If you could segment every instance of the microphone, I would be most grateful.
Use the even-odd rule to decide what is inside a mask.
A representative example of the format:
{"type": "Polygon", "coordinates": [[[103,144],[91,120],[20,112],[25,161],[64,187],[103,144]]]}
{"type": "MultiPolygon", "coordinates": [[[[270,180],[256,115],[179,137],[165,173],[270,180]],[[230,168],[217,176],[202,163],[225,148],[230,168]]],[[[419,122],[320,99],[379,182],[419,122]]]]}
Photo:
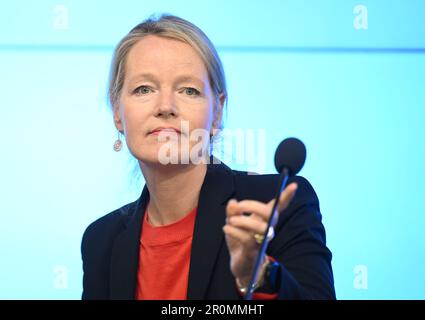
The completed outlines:
{"type": "Polygon", "coordinates": [[[306,156],[306,149],[304,144],[298,138],[287,138],[280,143],[276,150],[274,162],[277,170],[280,173],[278,187],[275,196],[275,200],[268,223],[266,231],[264,235],[264,239],[261,244],[254,268],[247,291],[244,297],[244,300],[251,300],[257,280],[261,262],[264,260],[266,250],[269,243],[274,234],[274,227],[277,222],[279,214],[278,209],[278,204],[281,192],[285,189],[289,177],[296,175],[302,168],[305,162],[306,156]]]}

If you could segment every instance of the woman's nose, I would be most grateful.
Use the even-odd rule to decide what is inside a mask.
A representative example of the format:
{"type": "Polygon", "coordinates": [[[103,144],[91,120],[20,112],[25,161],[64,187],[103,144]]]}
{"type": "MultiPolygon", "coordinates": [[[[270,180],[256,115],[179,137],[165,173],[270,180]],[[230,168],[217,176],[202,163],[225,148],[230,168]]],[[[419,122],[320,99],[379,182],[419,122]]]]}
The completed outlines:
{"type": "Polygon", "coordinates": [[[174,97],[172,92],[163,92],[159,94],[161,95],[156,108],[156,116],[159,117],[164,117],[177,116],[178,112],[174,97]]]}

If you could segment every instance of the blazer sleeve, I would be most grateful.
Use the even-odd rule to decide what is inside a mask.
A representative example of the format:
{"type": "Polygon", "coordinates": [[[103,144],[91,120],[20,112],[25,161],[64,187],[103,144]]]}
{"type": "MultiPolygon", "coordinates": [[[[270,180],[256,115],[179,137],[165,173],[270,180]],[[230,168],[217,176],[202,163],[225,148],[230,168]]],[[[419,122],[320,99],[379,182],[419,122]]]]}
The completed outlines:
{"type": "Polygon", "coordinates": [[[278,299],[335,299],[334,281],[331,264],[332,254],[326,246],[326,237],[319,206],[317,195],[308,181],[301,177],[294,177],[291,182],[298,182],[297,193],[288,208],[281,213],[275,231],[275,236],[268,247],[267,254],[277,260],[280,264],[280,276],[278,282],[278,299]]]}
{"type": "Polygon", "coordinates": [[[81,250],[83,273],[83,289],[82,300],[101,299],[109,299],[109,284],[111,257],[113,242],[116,236],[122,229],[120,221],[120,216],[117,210],[100,218],[88,226],[83,235],[81,245],[81,250]]]}
{"type": "Polygon", "coordinates": [[[99,240],[98,226],[97,223],[93,223],[88,227],[84,233],[81,244],[81,251],[83,266],[83,287],[82,298],[83,300],[98,299],[108,299],[107,274],[107,265],[101,262],[105,260],[102,256],[104,250],[102,244],[99,240]]]}

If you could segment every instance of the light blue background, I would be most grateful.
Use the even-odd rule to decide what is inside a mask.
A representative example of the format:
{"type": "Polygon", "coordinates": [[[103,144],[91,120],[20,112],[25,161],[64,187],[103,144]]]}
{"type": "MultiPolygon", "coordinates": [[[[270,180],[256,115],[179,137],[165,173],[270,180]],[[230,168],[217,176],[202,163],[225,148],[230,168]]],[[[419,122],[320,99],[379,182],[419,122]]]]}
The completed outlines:
{"type": "MultiPolygon", "coordinates": [[[[425,156],[425,0],[366,0],[361,2],[348,0],[236,1],[0,1],[0,108],[1,112],[0,209],[0,299],[79,299],[82,288],[80,245],[82,233],[91,221],[137,198],[144,183],[131,172],[135,166],[126,149],[120,153],[113,152],[112,145],[116,137],[111,114],[106,103],[106,84],[113,47],[132,27],[155,12],[169,12],[190,20],[203,29],[216,45],[224,64],[228,82],[229,100],[226,128],[265,129],[267,139],[263,172],[274,172],[272,160],[276,146],[284,137],[295,136],[305,141],[308,151],[307,162],[301,174],[310,180],[319,195],[329,246],[334,254],[333,263],[337,295],[341,299],[425,299],[425,189],[423,185],[425,156]],[[367,5],[368,13],[368,30],[355,30],[353,8],[359,4],[367,5]],[[58,5],[65,6],[69,23],[65,29],[57,28],[58,5]],[[358,265],[364,268],[362,274],[355,274],[358,265]],[[359,276],[366,287],[359,287],[359,276]]],[[[228,163],[234,168],[245,168],[241,165],[228,163]]]]}

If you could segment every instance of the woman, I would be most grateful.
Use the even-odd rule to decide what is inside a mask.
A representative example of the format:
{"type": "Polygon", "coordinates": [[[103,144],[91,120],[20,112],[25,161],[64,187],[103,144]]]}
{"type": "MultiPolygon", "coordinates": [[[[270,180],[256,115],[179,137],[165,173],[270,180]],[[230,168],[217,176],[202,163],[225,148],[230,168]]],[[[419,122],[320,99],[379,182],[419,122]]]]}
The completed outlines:
{"type": "MultiPolygon", "coordinates": [[[[222,113],[227,97],[225,78],[221,62],[213,45],[204,33],[190,22],[174,16],[164,15],[157,19],[151,18],[136,26],[116,47],[111,69],[109,95],[117,130],[124,135],[129,150],[137,160],[146,182],[143,192],[138,200],[110,213],[91,224],[84,233],[82,244],[83,278],[83,299],[240,299],[246,291],[271,210],[273,194],[277,183],[277,175],[249,175],[244,172],[233,171],[223,164],[210,163],[209,144],[220,127],[222,113]]],[[[280,198],[279,205],[281,213],[255,286],[254,299],[335,299],[330,253],[325,244],[325,231],[322,224],[317,196],[308,182],[300,177],[294,177],[280,198]]],[[[120,149],[120,139],[115,144],[116,151],[120,149]]]]}

